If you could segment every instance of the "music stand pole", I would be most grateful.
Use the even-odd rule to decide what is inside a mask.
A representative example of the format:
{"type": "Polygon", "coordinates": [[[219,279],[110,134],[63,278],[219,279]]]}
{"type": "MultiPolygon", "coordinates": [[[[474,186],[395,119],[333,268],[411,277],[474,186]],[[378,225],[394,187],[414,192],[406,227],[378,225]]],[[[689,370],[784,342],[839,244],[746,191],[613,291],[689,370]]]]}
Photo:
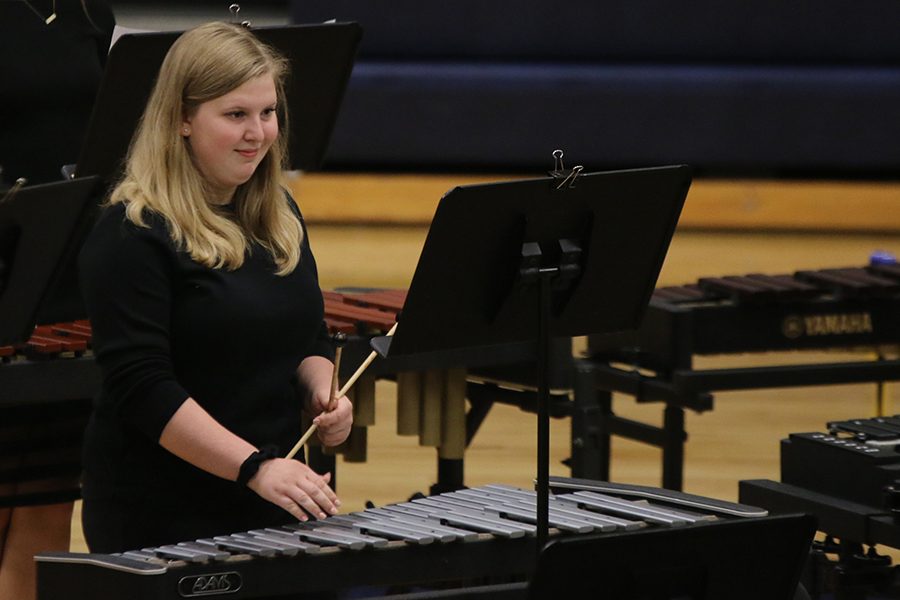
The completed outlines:
{"type": "Polygon", "coordinates": [[[551,280],[560,270],[555,267],[541,268],[539,272],[539,299],[537,365],[538,403],[537,444],[537,483],[536,487],[537,503],[537,526],[536,551],[539,556],[547,541],[549,524],[549,388],[548,378],[550,356],[551,280]]]}

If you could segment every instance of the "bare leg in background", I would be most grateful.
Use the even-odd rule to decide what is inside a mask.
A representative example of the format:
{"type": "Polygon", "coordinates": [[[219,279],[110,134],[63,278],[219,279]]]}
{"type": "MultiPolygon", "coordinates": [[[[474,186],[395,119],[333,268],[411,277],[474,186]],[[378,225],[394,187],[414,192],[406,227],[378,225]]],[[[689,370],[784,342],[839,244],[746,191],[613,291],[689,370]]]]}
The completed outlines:
{"type": "Polygon", "coordinates": [[[0,600],[34,600],[36,596],[36,570],[33,558],[35,554],[47,551],[69,551],[72,512],[74,502],[65,502],[60,504],[16,507],[9,509],[0,509],[0,600]]]}

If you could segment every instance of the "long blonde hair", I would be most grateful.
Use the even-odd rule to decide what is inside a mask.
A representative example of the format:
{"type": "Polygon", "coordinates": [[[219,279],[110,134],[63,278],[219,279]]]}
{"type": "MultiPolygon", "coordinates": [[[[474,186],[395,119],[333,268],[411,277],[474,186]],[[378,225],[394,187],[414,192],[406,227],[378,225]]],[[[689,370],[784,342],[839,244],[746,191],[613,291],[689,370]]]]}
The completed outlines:
{"type": "Polygon", "coordinates": [[[211,268],[237,269],[242,265],[252,239],[272,254],[279,276],[292,272],[299,262],[303,230],[285,197],[283,173],[287,160],[287,115],[283,83],[288,71],[288,62],[242,26],[223,23],[210,23],[185,32],[174,43],[163,62],[157,80],[129,149],[124,175],[110,195],[109,204],[125,203],[127,219],[146,228],[145,211],[156,213],[166,219],[171,239],[197,262],[211,268]],[[209,186],[192,160],[189,141],[180,134],[183,118],[194,113],[200,104],[219,97],[262,75],[272,75],[277,93],[276,112],[279,124],[279,135],[249,180],[237,188],[234,199],[236,221],[211,207],[205,199],[211,197],[209,186]]]}

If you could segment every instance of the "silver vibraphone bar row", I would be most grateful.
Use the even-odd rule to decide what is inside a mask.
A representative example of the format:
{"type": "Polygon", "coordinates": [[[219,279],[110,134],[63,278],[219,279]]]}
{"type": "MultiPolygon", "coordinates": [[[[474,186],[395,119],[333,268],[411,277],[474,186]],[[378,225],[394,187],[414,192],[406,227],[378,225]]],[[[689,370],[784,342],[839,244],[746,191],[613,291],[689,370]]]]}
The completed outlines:
{"type": "MultiPolygon", "coordinates": [[[[47,553],[38,555],[38,600],[119,598],[126,588],[130,598],[164,599],[232,593],[242,598],[260,598],[308,591],[340,589],[353,586],[467,580],[500,575],[526,578],[534,564],[536,523],[536,493],[506,485],[487,485],[319,520],[225,535],[114,554],[47,553]]],[[[766,515],[758,509],[652,488],[584,481],[569,490],[557,488],[550,501],[549,520],[552,536],[620,533],[657,528],[687,527],[709,524],[735,516],[755,517],[766,515]]]]}

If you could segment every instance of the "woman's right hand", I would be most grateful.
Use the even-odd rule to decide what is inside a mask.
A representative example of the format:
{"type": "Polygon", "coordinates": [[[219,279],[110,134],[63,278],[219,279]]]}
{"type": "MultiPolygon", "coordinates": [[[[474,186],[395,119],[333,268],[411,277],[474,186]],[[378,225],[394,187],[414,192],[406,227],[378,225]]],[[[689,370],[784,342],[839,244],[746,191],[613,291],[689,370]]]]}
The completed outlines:
{"type": "Polygon", "coordinates": [[[282,508],[301,521],[308,521],[308,515],[321,519],[337,513],[340,502],[333,490],[328,485],[331,478],[330,472],[323,476],[316,473],[307,465],[294,459],[275,458],[262,463],[257,472],[247,484],[249,488],[265,499],[282,508]]]}

